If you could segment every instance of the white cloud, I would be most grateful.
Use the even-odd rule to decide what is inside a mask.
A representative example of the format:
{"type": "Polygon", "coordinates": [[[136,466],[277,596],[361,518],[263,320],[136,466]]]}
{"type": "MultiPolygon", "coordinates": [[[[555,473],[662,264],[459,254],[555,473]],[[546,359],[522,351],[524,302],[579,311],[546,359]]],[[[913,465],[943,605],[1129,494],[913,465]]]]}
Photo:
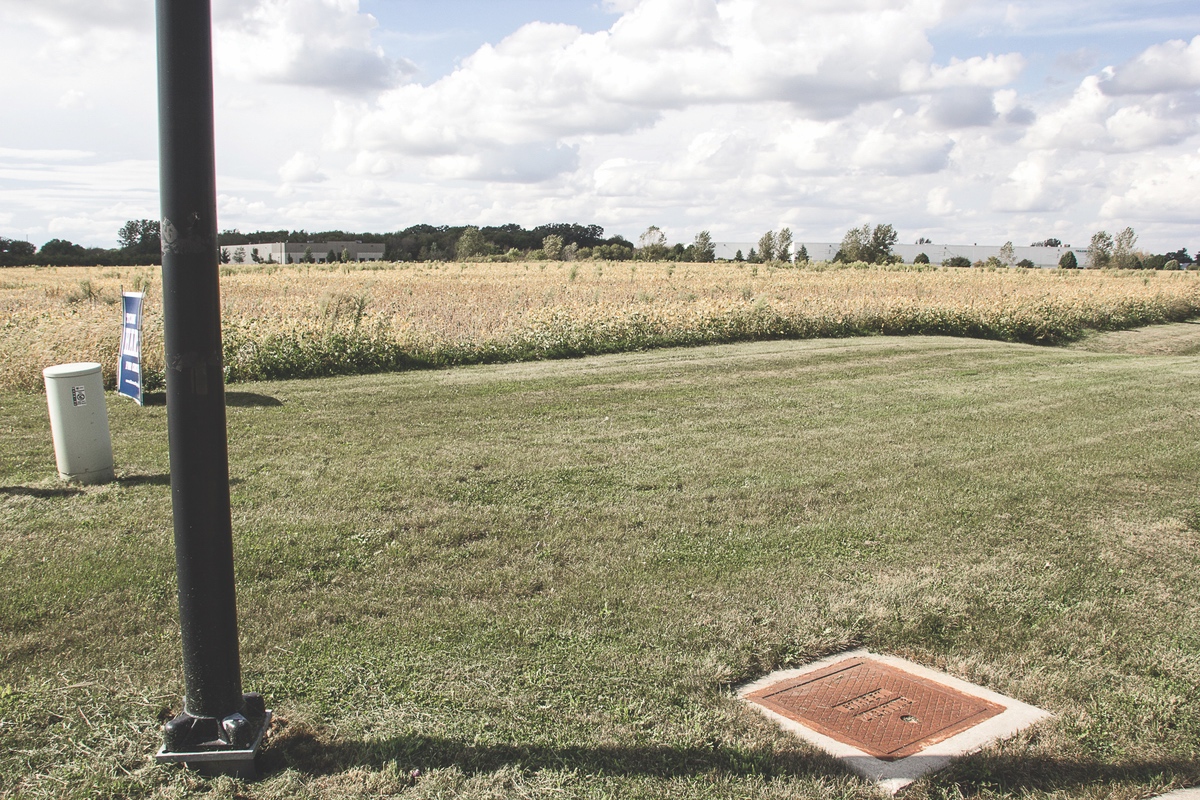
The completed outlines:
{"type": "Polygon", "coordinates": [[[1054,153],[1049,151],[1039,151],[1030,154],[1013,168],[1005,182],[997,188],[993,195],[992,208],[1000,211],[1021,212],[1048,211],[1063,207],[1070,195],[1069,183],[1054,180],[1054,153]]]}
{"type": "Polygon", "coordinates": [[[853,160],[856,165],[874,170],[886,175],[901,176],[938,172],[947,166],[954,142],[943,135],[907,130],[893,131],[882,129],[866,131],[854,152],[853,160]]]}
{"type": "MultiPolygon", "coordinates": [[[[498,44],[481,47],[452,74],[428,86],[405,85],[384,93],[373,107],[342,109],[338,145],[350,150],[399,154],[421,160],[430,176],[539,181],[576,168],[572,149],[587,137],[637,134],[653,127],[671,113],[698,107],[742,109],[763,104],[785,104],[774,113],[785,119],[835,120],[877,101],[919,93],[933,96],[933,115],[945,124],[989,124],[996,118],[991,89],[1014,79],[1025,62],[1017,55],[975,57],[940,66],[931,63],[932,48],[924,32],[941,18],[942,2],[859,0],[799,4],[783,0],[643,0],[618,5],[625,13],[609,30],[590,34],[568,25],[528,23],[498,44]]],[[[898,174],[935,170],[946,161],[946,141],[919,131],[911,141],[895,141],[904,162],[892,170],[898,174]]],[[[878,167],[878,141],[864,142],[860,163],[878,167]]],[[[824,160],[809,146],[812,160],[824,160]]]]}
{"type": "Polygon", "coordinates": [[[936,216],[949,216],[953,214],[956,209],[950,197],[950,190],[946,187],[938,187],[928,191],[926,199],[926,209],[929,214],[936,216]]]}
{"type": "Polygon", "coordinates": [[[1024,143],[1035,149],[1059,147],[1112,153],[1141,151],[1147,148],[1179,144],[1200,131],[1200,102],[1194,90],[1200,87],[1200,36],[1187,45],[1181,41],[1172,41],[1151,47],[1121,68],[1108,68],[1084,79],[1066,104],[1037,118],[1027,133],[1024,143]]]}
{"type": "Polygon", "coordinates": [[[122,29],[148,31],[153,27],[154,15],[154,4],[136,0],[5,0],[0,12],[9,11],[13,19],[19,18],[29,21],[58,37],[90,33],[94,36],[97,29],[109,31],[122,29]]]}
{"type": "Polygon", "coordinates": [[[1124,224],[1140,221],[1153,224],[1167,222],[1180,223],[1194,227],[1200,224],[1200,208],[1195,201],[1196,186],[1200,184],[1200,151],[1168,159],[1152,155],[1142,156],[1128,166],[1125,184],[1112,193],[1101,207],[1101,217],[1124,224]]]}
{"type": "Polygon", "coordinates": [[[319,159],[315,156],[298,151],[279,167],[278,174],[285,183],[312,183],[326,181],[329,177],[320,170],[319,159]]]}
{"type": "Polygon", "coordinates": [[[77,89],[69,89],[61,95],[56,104],[59,109],[71,109],[85,107],[91,108],[95,105],[89,102],[86,93],[77,89]]]}
{"type": "Polygon", "coordinates": [[[958,87],[938,93],[930,102],[929,115],[943,129],[956,129],[977,126],[988,126],[997,120],[998,116],[994,94],[989,88],[981,87],[958,87]]]}
{"type": "Polygon", "coordinates": [[[1026,134],[1024,143],[1032,149],[1052,149],[1057,147],[1095,149],[1102,147],[1108,138],[1105,122],[1113,103],[1099,88],[1100,79],[1096,75],[1085,78],[1067,103],[1056,109],[1040,116],[1032,125],[1026,134]]]}
{"type": "Polygon", "coordinates": [[[1195,102],[1184,104],[1161,101],[1151,101],[1146,103],[1127,106],[1119,109],[1106,120],[1105,125],[1115,148],[1124,151],[1142,151],[1151,148],[1175,144],[1185,140],[1200,130],[1196,114],[1200,107],[1200,103],[1195,102]]]}
{"type": "Polygon", "coordinates": [[[378,26],[374,17],[360,12],[358,0],[257,0],[235,3],[227,0],[216,10],[215,64],[222,73],[243,81],[301,85],[352,92],[377,91],[394,85],[406,74],[415,70],[410,63],[389,59],[380,47],[372,43],[372,30],[378,26]]]}
{"type": "Polygon", "coordinates": [[[364,150],[359,152],[347,168],[347,174],[354,176],[384,176],[392,174],[396,168],[391,158],[385,155],[364,150]]]}
{"type": "Polygon", "coordinates": [[[929,65],[922,71],[910,71],[905,77],[905,88],[910,91],[916,91],[966,87],[984,87],[997,88],[1011,83],[1019,77],[1026,64],[1025,58],[1016,52],[999,56],[974,57],[963,60],[952,58],[947,66],[929,65]]]}
{"type": "Polygon", "coordinates": [[[1181,40],[1174,40],[1150,47],[1131,61],[1112,71],[1110,76],[1100,85],[1102,89],[1110,95],[1149,94],[1169,92],[1192,91],[1200,89],[1200,36],[1196,36],[1189,44],[1181,40]]]}
{"type": "Polygon", "coordinates": [[[24,149],[0,147],[0,159],[13,159],[43,161],[54,161],[75,160],[94,157],[96,153],[84,150],[58,149],[24,149]]]}
{"type": "MultiPolygon", "coordinates": [[[[612,0],[602,6],[622,15],[609,29],[589,33],[568,25],[531,22],[459,58],[457,70],[430,85],[406,84],[408,65],[391,50],[412,37],[378,27],[369,7],[389,26],[393,7],[348,0],[215,0],[219,212],[226,227],[391,230],[415,222],[537,225],[554,219],[596,222],[633,238],[653,222],[682,242],[704,227],[720,238],[742,240],[787,223],[799,236],[837,240],[850,224],[891,222],[906,240],[927,234],[940,242],[1046,238],[1082,241],[1096,228],[1136,224],[1144,239],[1197,222],[1185,199],[1195,184],[1200,111],[1196,63],[1200,40],[1170,41],[1170,31],[1121,51],[1067,0],[989,4],[963,0],[612,0]],[[1119,65],[1081,81],[1100,53],[1119,65]]],[[[10,233],[49,236],[50,223],[65,238],[97,237],[112,244],[121,221],[156,214],[153,5],[144,0],[0,0],[1,70],[25,77],[2,88],[6,110],[22,123],[0,130],[0,221],[10,233]]],[[[1110,32],[1122,15],[1138,22],[1133,0],[1107,0],[1097,12],[1110,32]]]]}

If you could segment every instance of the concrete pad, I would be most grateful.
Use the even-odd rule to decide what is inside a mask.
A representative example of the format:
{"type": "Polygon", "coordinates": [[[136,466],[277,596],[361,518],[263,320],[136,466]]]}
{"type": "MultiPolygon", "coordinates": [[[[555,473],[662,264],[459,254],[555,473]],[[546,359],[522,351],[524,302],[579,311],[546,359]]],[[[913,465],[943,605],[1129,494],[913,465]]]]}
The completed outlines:
{"type": "MultiPolygon", "coordinates": [[[[1048,712],[909,661],[860,649],[831,656],[797,669],[780,670],[739,689],[738,699],[787,730],[836,757],[854,772],[876,783],[892,795],[924,775],[946,767],[953,759],[978,750],[1051,716],[1048,712]],[[936,732],[913,745],[893,751],[904,757],[878,757],[853,743],[853,736],[813,722],[810,716],[780,713],[783,708],[768,698],[786,695],[794,686],[798,692],[827,679],[837,681],[841,672],[864,671],[873,665],[882,665],[875,672],[898,670],[911,678],[914,686],[927,687],[934,695],[951,699],[964,695],[989,710],[967,718],[967,728],[947,726],[945,739],[936,732]],[[969,721],[975,718],[981,719],[976,725],[969,721]]],[[[829,715],[833,709],[864,721],[856,723],[860,730],[875,723],[893,725],[900,710],[908,709],[917,712],[913,701],[891,689],[878,689],[813,713],[829,715]]],[[[852,694],[867,685],[860,682],[852,694]]],[[[945,702],[935,698],[931,703],[945,702]]]]}
{"type": "Polygon", "coordinates": [[[1176,790],[1164,795],[1159,796],[1158,800],[1200,800],[1200,787],[1176,790]]]}

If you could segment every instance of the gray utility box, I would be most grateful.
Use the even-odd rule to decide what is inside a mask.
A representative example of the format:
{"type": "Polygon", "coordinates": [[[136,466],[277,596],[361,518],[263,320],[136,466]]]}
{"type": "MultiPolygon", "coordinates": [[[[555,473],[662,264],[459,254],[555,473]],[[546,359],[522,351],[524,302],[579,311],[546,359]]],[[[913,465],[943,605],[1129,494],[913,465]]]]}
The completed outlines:
{"type": "Polygon", "coordinates": [[[114,462],[100,364],[91,362],[52,366],[43,370],[58,472],[62,479],[85,484],[105,483],[114,480],[114,462]]]}

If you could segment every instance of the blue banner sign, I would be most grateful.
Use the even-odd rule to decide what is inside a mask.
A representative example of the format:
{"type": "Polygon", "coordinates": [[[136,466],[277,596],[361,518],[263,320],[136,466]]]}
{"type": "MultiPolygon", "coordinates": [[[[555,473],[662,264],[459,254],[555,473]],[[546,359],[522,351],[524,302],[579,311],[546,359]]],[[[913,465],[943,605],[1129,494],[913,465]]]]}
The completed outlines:
{"type": "Polygon", "coordinates": [[[118,380],[118,393],[134,399],[139,405],[143,404],[141,344],[142,316],[144,294],[139,292],[127,292],[122,295],[123,320],[121,344],[117,374],[118,380]]]}

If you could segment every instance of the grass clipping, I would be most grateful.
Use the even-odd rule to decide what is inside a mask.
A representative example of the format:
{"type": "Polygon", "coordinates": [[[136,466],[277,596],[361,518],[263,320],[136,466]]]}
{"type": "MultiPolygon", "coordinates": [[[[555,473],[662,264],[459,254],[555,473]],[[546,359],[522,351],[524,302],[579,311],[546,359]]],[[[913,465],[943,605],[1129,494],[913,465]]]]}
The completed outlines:
{"type": "MultiPolygon", "coordinates": [[[[1050,344],[1075,340],[1090,330],[1117,330],[1190,318],[1200,313],[1200,277],[1189,272],[999,270],[815,265],[808,269],[774,268],[768,265],[601,262],[535,262],[512,264],[235,265],[221,268],[226,378],[229,382],[383,372],[413,368],[557,358],[664,347],[789,338],[826,338],[865,335],[935,334],[1050,344]]],[[[98,361],[112,385],[120,336],[120,289],[134,287],[148,292],[143,352],[147,389],[162,386],[161,301],[155,268],[25,268],[5,270],[0,286],[0,306],[6,323],[0,331],[0,389],[37,390],[43,367],[63,362],[98,361]]]]}

